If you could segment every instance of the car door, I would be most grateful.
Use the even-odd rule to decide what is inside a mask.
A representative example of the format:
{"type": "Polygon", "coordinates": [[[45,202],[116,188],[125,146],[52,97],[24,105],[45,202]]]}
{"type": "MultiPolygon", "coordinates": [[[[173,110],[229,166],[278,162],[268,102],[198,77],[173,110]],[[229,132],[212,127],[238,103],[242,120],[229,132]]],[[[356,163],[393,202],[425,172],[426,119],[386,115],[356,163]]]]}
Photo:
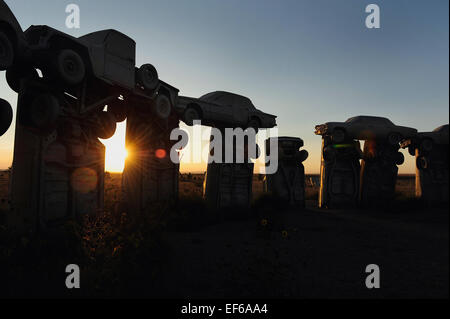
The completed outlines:
{"type": "Polygon", "coordinates": [[[218,122],[225,124],[230,124],[234,123],[233,116],[233,110],[234,106],[232,104],[233,102],[234,101],[226,96],[221,96],[219,97],[213,101],[213,106],[212,104],[210,109],[211,113],[211,119],[218,122]]]}

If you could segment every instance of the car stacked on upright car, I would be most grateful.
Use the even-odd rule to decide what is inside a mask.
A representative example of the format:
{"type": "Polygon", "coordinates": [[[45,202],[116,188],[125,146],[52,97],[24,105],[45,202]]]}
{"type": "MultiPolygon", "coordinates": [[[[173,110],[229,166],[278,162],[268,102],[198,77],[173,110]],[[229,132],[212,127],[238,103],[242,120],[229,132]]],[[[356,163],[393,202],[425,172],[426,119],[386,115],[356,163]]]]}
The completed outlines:
{"type": "Polygon", "coordinates": [[[221,91],[216,91],[204,95],[199,98],[185,97],[180,96],[176,108],[182,119],[188,125],[192,125],[195,120],[201,121],[203,125],[216,126],[224,126],[229,127],[230,125],[247,128],[251,127],[257,130],[260,128],[271,128],[276,126],[276,116],[257,110],[249,98],[237,94],[221,91]]]}
{"type": "Polygon", "coordinates": [[[315,126],[315,135],[323,135],[330,136],[333,143],[341,143],[347,140],[373,140],[385,140],[392,145],[398,145],[403,140],[413,136],[417,133],[416,129],[396,125],[386,118],[373,116],[356,116],[346,120],[345,122],[329,122],[315,126]]]}
{"type": "Polygon", "coordinates": [[[21,81],[25,79],[39,80],[38,89],[30,89],[30,94],[24,94],[24,98],[19,101],[23,106],[23,111],[19,115],[19,121],[25,125],[35,127],[45,131],[55,126],[57,118],[67,112],[76,117],[89,113],[89,119],[85,124],[93,127],[99,137],[107,138],[113,135],[117,121],[123,121],[127,115],[124,101],[151,109],[158,118],[167,119],[176,103],[178,90],[164,82],[159,80],[156,68],[150,64],[145,64],[137,69],[135,65],[135,57],[136,45],[134,40],[115,30],[104,30],[95,32],[76,38],[47,26],[32,26],[24,32],[4,1],[0,0],[0,70],[7,70],[6,78],[10,87],[17,92],[21,89],[21,81]],[[64,107],[68,104],[77,104],[77,109],[64,107]],[[42,92],[35,97],[37,91],[42,92]],[[48,89],[43,92],[44,86],[48,89]]]}

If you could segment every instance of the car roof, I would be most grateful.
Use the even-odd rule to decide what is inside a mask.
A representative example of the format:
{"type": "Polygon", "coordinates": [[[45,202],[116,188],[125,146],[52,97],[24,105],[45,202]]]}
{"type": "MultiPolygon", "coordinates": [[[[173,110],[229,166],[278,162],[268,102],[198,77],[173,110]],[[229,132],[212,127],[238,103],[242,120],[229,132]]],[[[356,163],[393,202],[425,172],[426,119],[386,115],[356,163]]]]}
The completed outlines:
{"type": "Polygon", "coordinates": [[[204,95],[199,98],[200,99],[207,102],[212,102],[210,103],[216,102],[219,98],[223,101],[226,101],[227,105],[229,103],[230,105],[234,104],[235,97],[243,101],[244,103],[250,105],[248,106],[253,106],[253,105],[250,99],[244,96],[237,94],[229,92],[223,91],[213,91],[215,92],[211,92],[204,95]]]}
{"type": "Polygon", "coordinates": [[[105,29],[107,30],[102,30],[90,33],[89,33],[78,38],[79,39],[86,42],[93,44],[96,43],[96,44],[100,44],[104,42],[108,36],[115,33],[135,43],[133,39],[126,35],[114,29],[105,29]]]}
{"type": "Polygon", "coordinates": [[[446,125],[442,125],[433,130],[433,132],[448,133],[449,131],[449,124],[444,124],[446,125]]]}
{"type": "Polygon", "coordinates": [[[346,120],[347,123],[351,121],[358,120],[360,119],[366,121],[384,122],[389,124],[394,125],[388,118],[375,116],[361,115],[359,116],[355,116],[350,118],[346,120]]]}

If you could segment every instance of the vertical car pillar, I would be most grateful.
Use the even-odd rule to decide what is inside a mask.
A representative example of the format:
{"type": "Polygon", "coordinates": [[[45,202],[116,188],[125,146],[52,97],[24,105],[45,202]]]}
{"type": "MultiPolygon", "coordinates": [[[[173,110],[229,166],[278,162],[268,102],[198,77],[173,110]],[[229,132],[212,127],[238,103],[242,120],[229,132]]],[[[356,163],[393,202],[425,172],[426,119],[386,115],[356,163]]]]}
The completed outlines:
{"type": "MultiPolygon", "coordinates": [[[[244,156],[244,163],[239,163],[235,162],[236,146],[233,142],[233,163],[225,163],[225,128],[219,128],[222,134],[222,163],[209,161],[205,178],[203,190],[203,196],[207,205],[212,208],[225,208],[236,207],[245,208],[250,206],[252,195],[252,185],[254,164],[248,162],[248,157],[244,156]]],[[[214,156],[210,152],[209,157],[214,156]]]]}
{"type": "Polygon", "coordinates": [[[127,118],[126,141],[126,146],[129,155],[126,160],[122,180],[122,184],[125,197],[125,201],[129,211],[138,213],[151,210],[153,205],[164,203],[171,205],[177,203],[178,199],[178,189],[179,167],[179,163],[173,163],[170,158],[170,150],[176,141],[170,141],[170,134],[171,130],[177,128],[179,124],[179,120],[177,116],[173,115],[166,119],[157,118],[151,111],[144,106],[131,107],[127,118]]]}
{"type": "Polygon", "coordinates": [[[442,144],[440,145],[434,145],[433,150],[428,153],[424,153],[417,149],[416,150],[416,197],[423,199],[428,204],[449,204],[449,155],[448,144],[442,144]]]}
{"type": "Polygon", "coordinates": [[[81,215],[95,212],[103,207],[104,166],[105,148],[98,140],[96,133],[95,121],[88,116],[82,117],[71,113],[77,106],[64,99],[64,95],[54,91],[48,86],[37,81],[22,81],[18,97],[17,116],[10,193],[12,205],[12,212],[8,217],[9,225],[20,231],[46,231],[53,225],[81,215]]]}
{"type": "Polygon", "coordinates": [[[399,151],[399,144],[394,145],[385,141],[371,140],[367,140],[364,144],[363,158],[361,168],[361,204],[366,207],[386,205],[395,198],[395,188],[397,179],[398,171],[397,165],[401,165],[404,161],[404,156],[399,151]]]}
{"type": "Polygon", "coordinates": [[[408,148],[409,153],[416,157],[416,180],[415,189],[416,197],[423,200],[428,205],[445,204],[449,204],[449,155],[448,144],[449,146],[448,124],[439,127],[431,132],[420,133],[414,138],[407,140],[402,143],[402,148],[408,148]]]}
{"type": "Polygon", "coordinates": [[[319,207],[326,208],[355,207],[358,203],[360,178],[360,163],[361,153],[359,141],[352,140],[348,140],[338,144],[333,142],[329,136],[323,136],[322,141],[319,201],[319,207]]]}
{"type": "MultiPolygon", "coordinates": [[[[302,162],[306,160],[308,156],[308,151],[299,149],[303,146],[303,139],[292,137],[274,137],[266,140],[266,155],[270,155],[273,152],[278,152],[278,168],[276,172],[272,174],[266,174],[264,186],[265,191],[282,200],[289,205],[301,208],[305,208],[305,178],[304,167],[302,162]],[[273,150],[270,148],[271,142],[270,144],[271,139],[277,139],[278,150],[273,150]]],[[[265,164],[270,166],[270,163],[265,164]]]]}

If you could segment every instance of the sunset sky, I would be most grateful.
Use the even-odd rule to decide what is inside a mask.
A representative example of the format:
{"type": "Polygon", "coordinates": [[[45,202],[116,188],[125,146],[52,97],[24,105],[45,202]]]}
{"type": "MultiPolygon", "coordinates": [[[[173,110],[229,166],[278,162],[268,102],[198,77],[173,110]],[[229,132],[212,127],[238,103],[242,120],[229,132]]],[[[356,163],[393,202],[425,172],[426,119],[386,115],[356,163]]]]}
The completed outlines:
{"type": "MultiPolygon", "coordinates": [[[[352,116],[363,114],[388,117],[396,124],[416,128],[420,131],[428,131],[449,122],[449,2],[445,0],[416,1],[410,0],[381,1],[341,0],[308,0],[276,1],[252,0],[129,0],[125,1],[107,0],[88,1],[84,0],[6,0],[24,30],[33,24],[46,24],[75,36],[103,29],[115,28],[133,38],[137,43],[137,65],[152,63],[158,70],[161,79],[180,89],[180,95],[198,97],[208,92],[224,90],[248,96],[259,109],[277,116],[279,135],[301,137],[310,156],[305,163],[306,173],[319,173],[321,138],[314,135],[314,125],[329,121],[343,121],[352,116]],[[81,28],[77,30],[65,28],[65,6],[70,3],[78,4],[81,10],[81,28]],[[365,5],[377,3],[381,11],[381,29],[369,29],[365,27],[365,5]]],[[[119,124],[116,135],[104,142],[107,147],[106,169],[113,171],[121,170],[125,156],[124,144],[125,122],[119,124]]],[[[14,124],[0,140],[0,170],[12,164],[14,124]]],[[[9,101],[15,110],[17,96],[7,85],[3,71],[0,75],[0,97],[9,101]]],[[[399,173],[414,173],[413,158],[405,152],[406,161],[399,173]]],[[[191,165],[184,163],[181,171],[202,171],[206,165],[191,165]]]]}

